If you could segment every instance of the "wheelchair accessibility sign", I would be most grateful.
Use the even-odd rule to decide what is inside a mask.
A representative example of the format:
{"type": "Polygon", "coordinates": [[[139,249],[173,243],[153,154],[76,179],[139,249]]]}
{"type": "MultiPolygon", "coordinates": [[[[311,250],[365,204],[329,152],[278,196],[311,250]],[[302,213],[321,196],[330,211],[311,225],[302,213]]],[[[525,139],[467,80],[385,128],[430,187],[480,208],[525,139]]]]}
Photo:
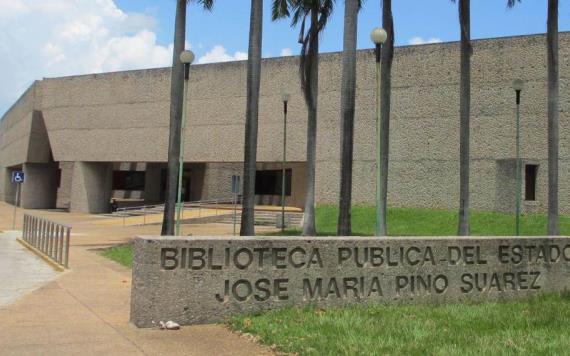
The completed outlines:
{"type": "Polygon", "coordinates": [[[21,184],[25,182],[25,176],[23,171],[16,171],[12,172],[12,183],[15,184],[21,184]]]}

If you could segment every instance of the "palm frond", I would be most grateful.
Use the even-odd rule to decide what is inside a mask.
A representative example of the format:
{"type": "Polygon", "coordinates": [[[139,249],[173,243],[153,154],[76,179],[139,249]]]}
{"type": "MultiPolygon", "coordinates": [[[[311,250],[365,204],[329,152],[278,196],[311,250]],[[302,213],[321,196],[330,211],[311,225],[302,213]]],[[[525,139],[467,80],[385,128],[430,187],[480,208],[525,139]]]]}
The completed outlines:
{"type": "MultiPolygon", "coordinates": [[[[320,35],[327,24],[333,12],[336,0],[272,0],[272,14],[273,20],[289,17],[291,20],[291,27],[296,27],[300,24],[299,35],[299,43],[301,46],[299,64],[299,71],[301,86],[306,101],[309,107],[313,107],[314,101],[312,90],[309,86],[313,71],[318,69],[313,67],[314,56],[318,56],[318,40],[320,35]],[[309,28],[306,32],[307,21],[311,21],[309,28]]],[[[359,9],[362,5],[364,0],[358,0],[359,9]]]]}
{"type": "Polygon", "coordinates": [[[319,27],[319,33],[321,33],[324,29],[328,23],[329,20],[333,12],[335,3],[335,0],[324,0],[321,4],[320,10],[319,27]]]}
{"type": "Polygon", "coordinates": [[[214,1],[215,0],[188,0],[188,2],[193,1],[202,6],[203,6],[204,9],[210,11],[213,9],[214,1]]]}
{"type": "Polygon", "coordinates": [[[301,6],[294,6],[296,7],[292,7],[293,12],[293,16],[291,18],[291,27],[294,27],[298,25],[307,15],[308,14],[305,8],[301,6]]]}
{"type": "Polygon", "coordinates": [[[507,6],[508,8],[512,8],[517,4],[515,3],[520,3],[523,1],[521,0],[507,0],[507,6]]]}
{"type": "Polygon", "coordinates": [[[290,17],[289,7],[288,2],[290,1],[286,0],[274,0],[272,4],[272,20],[274,21],[279,19],[286,18],[290,17]]]}

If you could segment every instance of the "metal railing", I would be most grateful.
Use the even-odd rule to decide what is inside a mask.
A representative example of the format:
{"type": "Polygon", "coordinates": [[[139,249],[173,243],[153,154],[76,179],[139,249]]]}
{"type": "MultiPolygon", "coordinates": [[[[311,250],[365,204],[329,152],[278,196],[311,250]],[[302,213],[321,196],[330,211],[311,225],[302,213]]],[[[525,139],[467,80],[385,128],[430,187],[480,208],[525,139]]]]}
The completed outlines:
{"type": "Polygon", "coordinates": [[[23,240],[27,243],[43,253],[52,260],[68,269],[71,227],[66,225],[35,216],[24,214],[23,235],[23,240]]]}
{"type": "MultiPolygon", "coordinates": [[[[241,204],[241,197],[238,197],[236,201],[232,197],[226,198],[207,200],[184,202],[182,212],[182,220],[185,220],[184,213],[186,211],[198,211],[198,218],[202,218],[202,210],[215,210],[215,215],[218,215],[220,209],[220,205],[232,205],[241,204]]],[[[164,204],[158,204],[156,205],[149,205],[119,208],[112,214],[122,217],[123,221],[123,227],[126,227],[126,219],[130,217],[143,217],[142,225],[147,225],[147,215],[160,214],[164,212],[164,204]]]]}
{"type": "Polygon", "coordinates": [[[141,216],[143,217],[143,225],[146,225],[146,219],[147,215],[150,215],[158,213],[162,213],[164,210],[164,204],[157,204],[155,205],[150,205],[138,206],[119,208],[113,213],[123,218],[123,227],[126,226],[126,217],[141,216]]]}

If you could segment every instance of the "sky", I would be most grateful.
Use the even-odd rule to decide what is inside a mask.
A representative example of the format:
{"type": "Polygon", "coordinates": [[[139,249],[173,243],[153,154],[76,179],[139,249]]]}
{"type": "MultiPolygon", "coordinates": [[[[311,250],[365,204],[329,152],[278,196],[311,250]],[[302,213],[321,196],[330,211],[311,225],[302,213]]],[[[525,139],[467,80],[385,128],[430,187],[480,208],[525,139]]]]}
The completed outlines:
{"type": "MultiPolygon", "coordinates": [[[[172,46],[176,0],[0,0],[0,115],[4,114],[17,99],[34,81],[42,78],[169,66],[172,61],[172,46]]],[[[198,64],[247,59],[250,5],[250,0],[217,0],[212,12],[204,12],[196,3],[188,6],[187,47],[195,51],[198,64]]],[[[393,8],[397,46],[439,42],[455,41],[459,39],[457,5],[448,0],[393,0],[393,8]]],[[[473,0],[472,5],[472,35],[474,39],[541,33],[546,32],[546,18],[547,0],[524,0],[512,10],[507,9],[505,0],[473,0]]],[[[292,29],[288,20],[272,22],[270,17],[271,0],[264,0],[263,54],[265,58],[299,53],[298,29],[292,29]]],[[[321,52],[342,51],[344,0],[337,0],[335,11],[321,38],[321,52]]],[[[369,32],[380,24],[380,0],[366,0],[359,16],[358,48],[371,48],[369,32]]],[[[560,31],[570,31],[570,1],[562,0],[560,7],[560,31]]]]}

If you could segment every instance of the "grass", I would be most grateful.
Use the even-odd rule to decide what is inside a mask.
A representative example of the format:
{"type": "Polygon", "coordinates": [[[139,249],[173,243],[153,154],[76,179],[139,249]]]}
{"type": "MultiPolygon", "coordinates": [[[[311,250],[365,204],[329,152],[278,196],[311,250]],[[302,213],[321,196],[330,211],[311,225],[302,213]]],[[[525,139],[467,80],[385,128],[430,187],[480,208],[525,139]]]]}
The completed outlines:
{"type": "MultiPolygon", "coordinates": [[[[451,236],[456,235],[457,223],[457,212],[448,210],[415,209],[409,208],[391,208],[388,212],[388,227],[389,235],[398,236],[451,236]]],[[[471,227],[472,235],[479,236],[514,236],[514,215],[491,212],[471,211],[471,227]]],[[[375,209],[370,207],[357,206],[352,209],[353,235],[366,236],[373,235],[375,227],[375,209]]],[[[338,209],[334,206],[319,206],[316,210],[316,222],[318,234],[324,236],[336,235],[338,209]]],[[[546,235],[547,219],[545,215],[523,215],[521,219],[521,235],[532,236],[546,235]]],[[[127,267],[132,267],[132,245],[120,245],[103,251],[102,255],[127,267]]],[[[560,229],[561,235],[570,235],[570,217],[560,216],[560,229]]],[[[299,235],[301,231],[297,229],[285,230],[284,235],[299,235]]]]}
{"type": "Polygon", "coordinates": [[[230,328],[257,336],[258,342],[272,346],[279,352],[306,355],[383,355],[387,354],[418,355],[501,355],[533,354],[561,355],[570,353],[570,340],[568,328],[570,321],[570,296],[549,295],[535,298],[527,301],[503,304],[493,303],[473,305],[466,304],[448,305],[385,305],[367,306],[359,305],[336,309],[321,310],[313,307],[280,309],[253,316],[237,316],[227,321],[230,328]]]}
{"type": "MultiPolygon", "coordinates": [[[[535,354],[570,354],[570,344],[570,295],[547,295],[525,301],[506,303],[431,305],[357,305],[343,308],[323,310],[313,307],[279,309],[252,316],[237,316],[230,319],[227,324],[232,329],[255,335],[260,343],[272,346],[279,352],[306,355],[378,355],[382,354],[429,355],[485,354],[500,355],[535,354]]],[[[440,236],[456,234],[457,216],[456,211],[394,208],[388,211],[389,234],[399,236],[440,236]]],[[[471,218],[472,235],[510,236],[514,234],[514,216],[506,214],[473,211],[471,218]]],[[[372,207],[353,207],[353,235],[373,235],[375,226],[375,212],[372,207]]],[[[317,228],[320,235],[336,235],[337,208],[330,206],[319,206],[317,210],[317,228]]],[[[524,215],[522,219],[522,235],[546,235],[546,215],[524,215]]],[[[128,267],[132,267],[132,245],[121,245],[103,251],[102,255],[128,267]]],[[[560,217],[561,234],[570,236],[570,217],[560,217]]],[[[285,235],[298,235],[300,230],[288,230],[285,235]]]]}
{"type": "Polygon", "coordinates": [[[126,245],[118,245],[101,251],[100,254],[105,257],[114,261],[128,268],[132,268],[133,256],[133,249],[131,244],[126,245]]]}
{"type": "MultiPolygon", "coordinates": [[[[452,236],[457,234],[457,211],[445,210],[402,208],[391,208],[388,212],[388,234],[394,236],[452,236]]],[[[477,236],[512,236],[515,232],[514,215],[493,212],[471,211],[471,234],[477,236]]],[[[357,206],[352,208],[352,225],[353,235],[362,236],[369,236],[374,234],[375,226],[375,209],[370,207],[357,206]]],[[[319,236],[336,235],[338,211],[337,206],[319,206],[316,210],[316,225],[319,236]]],[[[547,216],[539,214],[523,215],[521,219],[521,234],[527,236],[535,236],[546,235],[547,227],[547,216]]],[[[570,217],[560,216],[560,230],[562,235],[570,235],[570,217]]],[[[300,230],[286,230],[285,235],[298,235],[300,230]]]]}

